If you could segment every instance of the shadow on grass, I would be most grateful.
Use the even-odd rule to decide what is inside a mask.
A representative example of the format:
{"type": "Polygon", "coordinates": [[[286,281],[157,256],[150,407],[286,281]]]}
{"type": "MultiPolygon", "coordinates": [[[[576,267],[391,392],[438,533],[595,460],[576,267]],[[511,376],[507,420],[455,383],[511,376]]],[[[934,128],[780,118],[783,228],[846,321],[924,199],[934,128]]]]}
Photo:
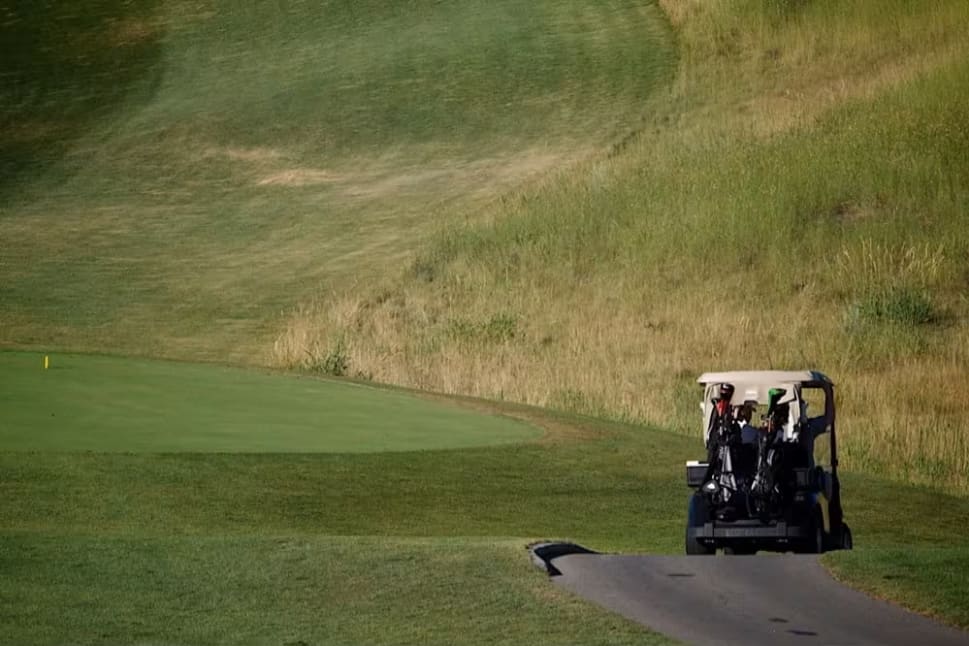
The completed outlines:
{"type": "Polygon", "coordinates": [[[72,143],[95,124],[117,112],[126,102],[145,103],[152,97],[161,77],[161,43],[164,32],[160,22],[152,18],[160,0],[91,0],[72,2],[14,0],[6,4],[0,27],[0,196],[8,197],[31,176],[48,169],[66,154],[72,143]]]}

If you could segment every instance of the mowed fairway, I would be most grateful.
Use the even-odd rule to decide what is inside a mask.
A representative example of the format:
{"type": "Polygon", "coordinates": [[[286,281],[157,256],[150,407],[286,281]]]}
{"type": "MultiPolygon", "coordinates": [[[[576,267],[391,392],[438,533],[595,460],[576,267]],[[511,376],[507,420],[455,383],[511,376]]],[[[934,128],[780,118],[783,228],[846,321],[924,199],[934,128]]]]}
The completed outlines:
{"type": "Polygon", "coordinates": [[[629,443],[628,428],[554,417],[538,411],[476,402],[475,407],[349,383],[210,366],[80,355],[53,355],[46,370],[41,353],[0,353],[0,605],[0,643],[374,644],[533,643],[540,641],[581,644],[665,643],[664,639],[556,590],[529,564],[525,545],[536,538],[574,534],[602,544],[629,544],[628,530],[644,521],[651,546],[670,542],[667,517],[637,519],[643,495],[656,510],[678,506],[679,493],[670,475],[683,439],[650,432],[629,443]],[[658,479],[637,475],[646,454],[671,458],[658,479]]]}
{"type": "Polygon", "coordinates": [[[211,366],[81,355],[55,355],[49,369],[44,369],[43,354],[0,352],[0,446],[7,450],[27,450],[137,452],[363,452],[455,448],[521,441],[536,438],[541,431],[514,420],[475,413],[452,406],[437,404],[408,395],[355,384],[211,366]]]}
{"type": "MultiPolygon", "coordinates": [[[[539,539],[572,539],[599,551],[681,553],[686,490],[682,462],[703,452],[700,440],[647,428],[621,425],[514,406],[468,402],[541,427],[545,434],[538,440],[457,449],[369,452],[140,452],[98,451],[22,450],[23,442],[4,430],[0,462],[0,644],[155,644],[662,644],[661,637],[585,603],[554,586],[529,563],[526,544],[539,539]]],[[[969,513],[967,500],[873,478],[846,473],[843,496],[859,549],[830,559],[842,575],[865,580],[875,561],[881,583],[872,589],[964,626],[969,620],[959,575],[969,560],[969,541],[951,533],[969,513]],[[933,519],[931,523],[897,523],[897,517],[933,519]]],[[[186,383],[194,369],[218,384],[220,368],[137,363],[125,372],[116,358],[104,360],[133,382],[115,394],[135,392],[136,374],[186,368],[186,383]]],[[[252,402],[223,400],[226,421],[252,402]]],[[[39,355],[17,355],[27,363],[21,369],[43,373],[39,355]]],[[[502,419],[495,423],[510,425],[527,437],[529,426],[502,419]]],[[[17,389],[4,374],[4,393],[17,389]]],[[[13,408],[4,400],[4,421],[13,408]]]]}

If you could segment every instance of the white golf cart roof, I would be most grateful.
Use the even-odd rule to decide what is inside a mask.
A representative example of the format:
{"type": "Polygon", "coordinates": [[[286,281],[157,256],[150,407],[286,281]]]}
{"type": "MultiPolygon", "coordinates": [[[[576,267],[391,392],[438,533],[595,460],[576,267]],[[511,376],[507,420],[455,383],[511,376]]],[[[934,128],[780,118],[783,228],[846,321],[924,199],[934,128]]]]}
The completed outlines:
{"type": "Polygon", "coordinates": [[[704,385],[730,383],[739,389],[739,385],[745,385],[765,387],[776,387],[793,384],[799,384],[810,387],[819,387],[826,384],[830,385],[834,384],[826,375],[817,371],[791,371],[769,370],[765,371],[743,371],[711,372],[702,374],[697,382],[704,385]]]}
{"type": "Polygon", "coordinates": [[[788,402],[800,398],[800,389],[805,388],[819,388],[830,394],[834,383],[825,375],[817,371],[791,371],[769,370],[765,371],[736,371],[703,373],[697,381],[706,388],[705,402],[708,402],[719,384],[730,383],[735,389],[731,404],[738,405],[748,401],[753,401],[759,404],[767,404],[770,389],[780,388],[788,391],[782,402],[788,402]]]}
{"type": "Polygon", "coordinates": [[[787,440],[797,438],[796,424],[806,412],[807,404],[802,398],[802,389],[821,389],[825,394],[823,416],[826,431],[833,428],[835,414],[833,396],[833,382],[821,372],[808,370],[795,371],[767,370],[765,371],[741,371],[711,372],[702,374],[697,381],[704,386],[705,394],[702,402],[704,437],[708,437],[710,429],[709,423],[713,409],[713,401],[716,397],[719,385],[727,383],[734,385],[734,393],[731,399],[731,404],[736,406],[751,401],[759,405],[767,405],[771,389],[778,388],[788,392],[778,401],[790,404],[790,421],[785,427],[784,435],[787,440]]]}

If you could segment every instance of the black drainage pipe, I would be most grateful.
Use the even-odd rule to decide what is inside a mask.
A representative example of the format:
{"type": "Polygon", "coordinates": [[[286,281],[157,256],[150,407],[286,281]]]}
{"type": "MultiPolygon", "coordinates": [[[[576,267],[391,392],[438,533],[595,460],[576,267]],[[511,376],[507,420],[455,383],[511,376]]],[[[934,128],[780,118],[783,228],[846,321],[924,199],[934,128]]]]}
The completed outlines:
{"type": "Polygon", "coordinates": [[[551,561],[559,557],[576,554],[598,554],[596,552],[574,543],[566,542],[539,542],[528,545],[528,548],[531,554],[532,561],[536,566],[545,571],[551,576],[558,576],[562,573],[553,565],[551,561]]]}

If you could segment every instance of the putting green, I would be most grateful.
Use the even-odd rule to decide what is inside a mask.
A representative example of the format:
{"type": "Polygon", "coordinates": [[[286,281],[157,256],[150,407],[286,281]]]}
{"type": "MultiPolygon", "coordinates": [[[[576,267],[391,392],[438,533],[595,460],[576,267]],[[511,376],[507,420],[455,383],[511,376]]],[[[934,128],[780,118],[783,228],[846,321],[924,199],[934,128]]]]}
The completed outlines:
{"type": "Polygon", "coordinates": [[[215,366],[82,355],[52,355],[48,369],[44,369],[44,354],[5,352],[0,353],[0,450],[39,451],[172,452],[371,452],[455,448],[518,442],[540,436],[539,430],[517,421],[426,401],[406,394],[361,385],[215,366]]]}

